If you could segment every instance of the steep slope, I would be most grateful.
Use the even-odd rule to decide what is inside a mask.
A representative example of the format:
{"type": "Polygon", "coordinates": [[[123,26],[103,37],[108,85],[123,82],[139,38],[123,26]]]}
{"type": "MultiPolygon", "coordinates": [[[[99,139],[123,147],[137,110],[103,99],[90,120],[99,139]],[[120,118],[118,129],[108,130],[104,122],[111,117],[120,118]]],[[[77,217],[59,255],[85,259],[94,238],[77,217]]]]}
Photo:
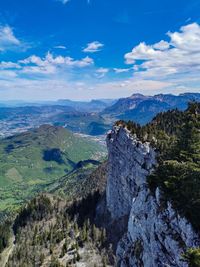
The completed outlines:
{"type": "MultiPolygon", "coordinates": [[[[181,151],[174,151],[173,146],[167,148],[172,151],[160,155],[149,142],[141,142],[137,137],[135,127],[130,132],[127,128],[128,125],[118,123],[108,135],[107,140],[108,150],[109,154],[108,159],[108,178],[106,192],[106,207],[110,214],[110,223],[120,221],[123,217],[128,216],[128,225],[125,225],[126,231],[118,243],[116,251],[118,266],[124,267],[128,266],[135,267],[141,266],[150,267],[159,266],[157,267],[172,266],[177,267],[192,266],[199,266],[191,263],[199,261],[198,255],[198,248],[200,244],[199,227],[199,180],[200,176],[199,159],[200,152],[199,147],[200,140],[199,135],[200,124],[199,117],[199,105],[190,105],[188,110],[181,115],[186,117],[179,126],[181,129],[177,132],[176,125],[173,134],[178,132],[177,141],[174,140],[175,148],[179,147],[179,142],[182,144],[181,151]],[[187,261],[182,260],[186,254],[187,261]],[[194,249],[188,253],[189,247],[194,249]],[[150,179],[149,175],[153,173],[154,174],[150,179]],[[159,161],[159,166],[157,169],[158,159],[159,161]],[[169,156],[171,160],[167,159],[169,156]]],[[[153,132],[154,130],[156,118],[150,126],[153,132]]],[[[176,113],[168,113],[167,116],[176,116],[176,113]]],[[[163,128],[158,122],[158,128],[163,128]]],[[[172,131],[168,128],[170,135],[172,131]]],[[[144,129],[140,128],[141,133],[144,129]]],[[[152,141],[156,136],[152,137],[152,141]]]]}
{"type": "Polygon", "coordinates": [[[117,118],[128,121],[129,120],[139,123],[143,125],[151,121],[154,116],[159,113],[170,109],[171,107],[168,103],[159,101],[160,100],[152,99],[148,99],[136,104],[138,105],[133,109],[128,110],[124,112],[124,113],[117,116],[117,118]]]}
{"type": "Polygon", "coordinates": [[[1,211],[12,208],[16,205],[17,206],[24,200],[39,192],[44,186],[71,171],[80,160],[94,159],[98,160],[105,155],[105,148],[90,139],[82,138],[61,127],[57,127],[46,125],[40,127],[31,131],[3,139],[0,143],[0,170],[1,202],[0,209],[1,211]]]}
{"type": "Polygon", "coordinates": [[[106,184],[107,164],[106,162],[102,163],[97,162],[90,160],[82,161],[77,164],[73,171],[54,182],[46,187],[45,190],[50,193],[58,196],[70,201],[74,199],[79,199],[85,197],[89,194],[98,191],[102,193],[105,189],[106,184]]]}
{"type": "Polygon", "coordinates": [[[13,226],[13,230],[15,237],[15,241],[9,259],[0,258],[0,265],[6,261],[8,267],[14,266],[19,267],[25,266],[29,267],[44,266],[42,267],[53,266],[57,267],[70,266],[85,266],[92,267],[97,266],[101,267],[108,266],[113,266],[114,260],[112,249],[107,242],[106,233],[105,229],[96,227],[94,221],[96,210],[96,206],[105,188],[105,183],[106,163],[101,164],[97,169],[93,168],[88,168],[88,164],[92,165],[92,162],[85,161],[78,164],[77,169],[71,173],[50,186],[52,194],[43,194],[33,199],[20,211],[15,220],[13,226]],[[64,192],[64,198],[62,198],[62,192],[64,192]]]}
{"type": "Polygon", "coordinates": [[[135,109],[136,106],[143,101],[149,99],[150,97],[142,95],[143,94],[133,94],[133,95],[127,98],[122,98],[120,99],[113,105],[105,109],[102,113],[102,114],[115,115],[119,115],[129,110],[134,109],[135,109]]]}
{"type": "Polygon", "coordinates": [[[162,94],[156,95],[153,97],[157,100],[159,100],[168,104],[171,106],[175,107],[182,110],[187,108],[187,106],[188,102],[193,101],[199,102],[200,100],[200,94],[198,93],[182,93],[182,94],[175,96],[177,95],[167,94],[162,94]]]}

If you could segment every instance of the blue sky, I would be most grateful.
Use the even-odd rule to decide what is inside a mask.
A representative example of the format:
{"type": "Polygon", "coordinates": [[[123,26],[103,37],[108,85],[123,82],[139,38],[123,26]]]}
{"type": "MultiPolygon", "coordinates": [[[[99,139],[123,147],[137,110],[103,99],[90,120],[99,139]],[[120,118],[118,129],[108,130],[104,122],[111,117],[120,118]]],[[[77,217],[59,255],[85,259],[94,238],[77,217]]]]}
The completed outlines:
{"type": "Polygon", "coordinates": [[[109,98],[124,97],[138,92],[150,95],[160,93],[200,92],[200,79],[199,75],[200,67],[200,0],[161,0],[67,0],[0,0],[0,100],[16,99],[31,100],[51,100],[64,98],[79,99],[109,98]]]}

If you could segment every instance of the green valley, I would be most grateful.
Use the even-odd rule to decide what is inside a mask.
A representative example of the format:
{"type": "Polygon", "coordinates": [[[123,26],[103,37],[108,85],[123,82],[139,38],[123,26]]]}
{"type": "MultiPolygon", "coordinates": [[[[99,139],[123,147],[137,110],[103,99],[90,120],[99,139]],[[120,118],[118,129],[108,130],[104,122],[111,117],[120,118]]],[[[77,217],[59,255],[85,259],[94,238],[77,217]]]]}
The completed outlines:
{"type": "Polygon", "coordinates": [[[0,142],[0,212],[2,213],[14,210],[22,203],[26,200],[31,198],[45,188],[49,184],[56,181],[60,177],[64,176],[73,170],[76,166],[78,162],[89,159],[98,160],[102,159],[105,155],[105,147],[87,138],[80,137],[61,127],[45,125],[33,130],[3,139],[0,142]]]}

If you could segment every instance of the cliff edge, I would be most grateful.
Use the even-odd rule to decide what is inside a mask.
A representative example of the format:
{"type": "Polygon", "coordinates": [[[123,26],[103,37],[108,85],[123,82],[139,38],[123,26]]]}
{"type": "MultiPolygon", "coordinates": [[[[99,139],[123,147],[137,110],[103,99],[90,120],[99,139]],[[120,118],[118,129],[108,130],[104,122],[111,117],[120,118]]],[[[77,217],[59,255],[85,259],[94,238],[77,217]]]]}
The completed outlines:
{"type": "Polygon", "coordinates": [[[110,214],[111,220],[116,221],[124,216],[128,216],[128,223],[126,232],[118,243],[116,253],[118,266],[123,267],[136,267],[140,266],[151,267],[171,266],[182,267],[189,266],[182,259],[182,254],[190,247],[196,247],[200,245],[199,237],[190,224],[185,218],[180,216],[173,208],[170,202],[163,203],[162,198],[162,193],[158,187],[153,195],[150,190],[147,181],[147,177],[153,170],[156,164],[156,152],[148,142],[141,142],[124,127],[114,126],[107,136],[108,156],[108,170],[106,194],[106,207],[110,214]]]}

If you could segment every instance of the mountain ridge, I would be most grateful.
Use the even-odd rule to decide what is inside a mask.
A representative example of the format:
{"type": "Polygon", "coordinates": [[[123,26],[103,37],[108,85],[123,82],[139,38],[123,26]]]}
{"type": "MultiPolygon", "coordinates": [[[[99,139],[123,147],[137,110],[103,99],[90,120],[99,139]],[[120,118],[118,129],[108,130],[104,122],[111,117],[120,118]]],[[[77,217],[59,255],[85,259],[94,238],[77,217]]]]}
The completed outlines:
{"type": "Polygon", "coordinates": [[[183,110],[187,108],[188,102],[193,101],[200,102],[200,93],[184,93],[179,95],[167,94],[160,94],[153,96],[147,96],[140,94],[134,94],[129,97],[120,99],[113,105],[105,109],[100,113],[104,117],[110,117],[114,119],[131,120],[144,125],[152,120],[157,113],[166,111],[172,109],[179,108],[177,109],[183,110]]]}

